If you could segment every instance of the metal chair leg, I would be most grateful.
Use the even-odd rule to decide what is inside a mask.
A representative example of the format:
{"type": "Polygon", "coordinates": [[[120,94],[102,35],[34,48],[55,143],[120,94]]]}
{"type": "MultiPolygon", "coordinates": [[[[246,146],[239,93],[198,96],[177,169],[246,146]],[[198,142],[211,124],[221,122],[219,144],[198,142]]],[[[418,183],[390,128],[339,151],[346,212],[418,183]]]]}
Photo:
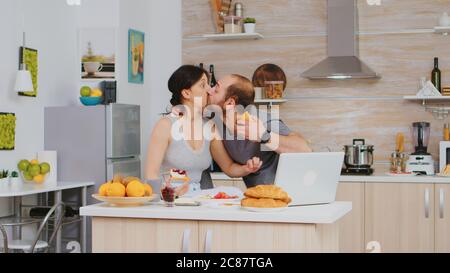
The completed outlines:
{"type": "Polygon", "coordinates": [[[8,242],[7,233],[4,227],[2,226],[4,225],[0,225],[0,230],[2,234],[3,238],[3,245],[4,253],[8,253],[8,242]]]}

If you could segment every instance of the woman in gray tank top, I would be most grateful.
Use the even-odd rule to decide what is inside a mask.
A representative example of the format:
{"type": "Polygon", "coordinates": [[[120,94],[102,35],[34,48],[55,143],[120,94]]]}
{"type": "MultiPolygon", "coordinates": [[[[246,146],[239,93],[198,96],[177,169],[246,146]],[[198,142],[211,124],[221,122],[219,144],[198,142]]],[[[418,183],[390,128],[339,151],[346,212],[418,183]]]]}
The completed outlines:
{"type": "Polygon", "coordinates": [[[184,65],[175,71],[169,80],[168,87],[172,95],[171,106],[183,106],[182,117],[168,115],[159,120],[153,129],[148,148],[145,172],[145,179],[150,181],[151,185],[159,185],[162,181],[162,174],[168,172],[172,169],[186,170],[190,181],[180,188],[178,196],[187,192],[192,193],[201,189],[213,187],[210,177],[202,176],[203,171],[209,168],[213,158],[223,171],[230,177],[242,177],[258,171],[263,163],[257,158],[249,159],[245,165],[235,164],[226,151],[221,140],[217,137],[215,127],[203,118],[203,111],[207,104],[208,92],[210,88],[208,81],[208,73],[202,68],[190,65],[184,65]],[[210,128],[208,131],[203,128],[210,128]]]}

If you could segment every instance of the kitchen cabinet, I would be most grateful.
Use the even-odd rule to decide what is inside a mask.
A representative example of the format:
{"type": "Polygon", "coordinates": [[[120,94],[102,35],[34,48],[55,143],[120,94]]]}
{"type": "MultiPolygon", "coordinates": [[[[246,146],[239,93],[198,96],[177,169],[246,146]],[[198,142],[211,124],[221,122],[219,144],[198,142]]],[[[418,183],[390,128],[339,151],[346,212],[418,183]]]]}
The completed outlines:
{"type": "Polygon", "coordinates": [[[198,221],[168,220],[153,220],[130,218],[115,218],[93,217],[93,231],[92,235],[93,241],[92,249],[94,253],[111,252],[151,252],[174,253],[187,252],[194,253],[198,252],[198,221]]]}
{"type": "Polygon", "coordinates": [[[246,186],[242,179],[241,178],[237,178],[235,179],[230,179],[218,180],[214,179],[213,182],[214,186],[217,187],[221,186],[236,187],[240,189],[244,192],[247,190],[246,186]]]}
{"type": "Polygon", "coordinates": [[[339,242],[338,235],[338,228],[332,224],[326,225],[304,224],[275,223],[235,222],[202,221],[199,223],[200,253],[217,253],[280,252],[338,252],[338,246],[339,242]]]}
{"type": "Polygon", "coordinates": [[[434,220],[435,216],[434,209],[434,184],[390,183],[366,183],[365,188],[365,243],[367,246],[374,245],[380,246],[380,251],[384,253],[389,252],[434,252],[434,220]]]}
{"type": "Polygon", "coordinates": [[[435,187],[435,251],[439,253],[450,253],[450,184],[436,184],[435,187]]]}
{"type": "MultiPolygon", "coordinates": [[[[279,223],[280,219],[270,213],[262,219],[257,215],[250,214],[243,219],[239,215],[247,212],[237,211],[235,220],[229,221],[220,220],[217,216],[229,217],[230,211],[213,213],[207,208],[197,208],[193,210],[187,210],[183,208],[163,208],[147,206],[137,210],[133,208],[106,208],[103,212],[109,217],[97,216],[92,217],[93,253],[118,252],[130,253],[141,252],[150,253],[165,252],[176,253],[219,252],[223,253],[264,252],[339,252],[339,226],[336,222],[350,210],[350,203],[336,204],[318,210],[311,208],[298,208],[299,215],[288,216],[279,223]],[[202,220],[162,219],[158,217],[173,217],[177,215],[184,217],[195,210],[195,216],[187,216],[197,218],[198,213],[209,219],[202,220]],[[305,220],[297,220],[303,216],[305,220]],[[311,216],[311,210],[316,212],[311,216]],[[130,214],[135,216],[129,219],[130,214]],[[251,220],[253,216],[256,220],[251,220]],[[217,220],[207,220],[213,218],[217,220]],[[126,213],[127,217],[123,217],[126,213]]],[[[91,207],[92,212],[97,209],[96,205],[92,205],[84,209],[91,207]]],[[[101,210],[106,207],[97,207],[101,210]]],[[[94,213],[98,215],[98,211],[94,213]]]]}
{"type": "Polygon", "coordinates": [[[336,199],[338,201],[352,201],[352,211],[342,218],[339,223],[339,232],[340,252],[345,253],[363,253],[365,248],[364,239],[364,195],[365,183],[355,182],[357,183],[350,183],[339,182],[336,199]]]}

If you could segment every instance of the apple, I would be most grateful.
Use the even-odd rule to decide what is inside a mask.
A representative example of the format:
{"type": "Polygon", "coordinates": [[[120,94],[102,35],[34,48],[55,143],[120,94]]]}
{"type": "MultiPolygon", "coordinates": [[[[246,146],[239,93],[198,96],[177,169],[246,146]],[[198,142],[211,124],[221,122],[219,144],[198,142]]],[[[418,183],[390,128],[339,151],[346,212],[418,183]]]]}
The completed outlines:
{"type": "Polygon", "coordinates": [[[91,93],[91,88],[88,86],[84,86],[82,87],[81,87],[80,91],[80,95],[83,97],[89,97],[91,93]]]}

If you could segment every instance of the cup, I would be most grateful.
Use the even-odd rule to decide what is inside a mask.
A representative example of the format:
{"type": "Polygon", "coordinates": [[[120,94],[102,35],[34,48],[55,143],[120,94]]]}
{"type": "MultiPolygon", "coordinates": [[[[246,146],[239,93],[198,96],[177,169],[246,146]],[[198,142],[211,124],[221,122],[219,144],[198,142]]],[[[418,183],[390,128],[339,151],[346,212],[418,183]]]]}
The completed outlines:
{"type": "Polygon", "coordinates": [[[255,100],[259,100],[262,99],[262,87],[256,87],[254,88],[255,92],[255,100]]]}
{"type": "Polygon", "coordinates": [[[440,26],[445,27],[450,26],[450,17],[447,12],[445,12],[440,16],[439,21],[440,26]]]}
{"type": "Polygon", "coordinates": [[[164,202],[164,205],[167,207],[172,207],[174,206],[175,198],[175,189],[171,184],[170,182],[163,181],[161,185],[161,198],[164,202]]]}
{"type": "Polygon", "coordinates": [[[94,74],[102,70],[103,66],[100,62],[86,62],[82,65],[84,66],[84,70],[89,74],[94,74]]]}

